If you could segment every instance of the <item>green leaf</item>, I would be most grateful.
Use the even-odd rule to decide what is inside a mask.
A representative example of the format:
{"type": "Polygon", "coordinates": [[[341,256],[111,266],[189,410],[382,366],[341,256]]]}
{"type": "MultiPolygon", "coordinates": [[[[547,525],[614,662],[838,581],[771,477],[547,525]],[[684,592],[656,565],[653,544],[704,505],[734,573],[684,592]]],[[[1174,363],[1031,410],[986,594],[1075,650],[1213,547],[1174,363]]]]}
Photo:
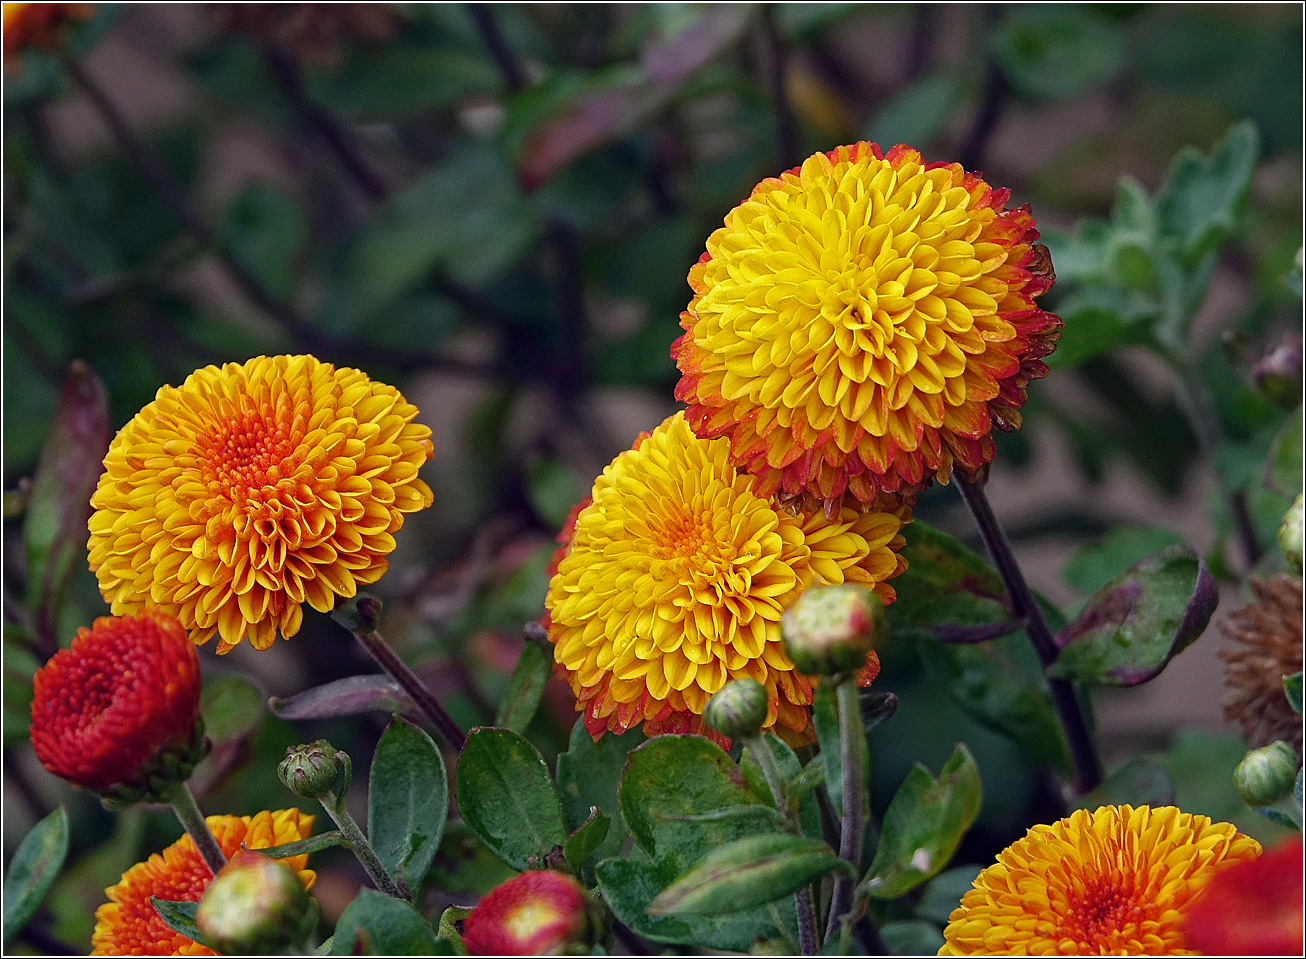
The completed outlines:
{"type": "Polygon", "coordinates": [[[156,912],[169,928],[201,945],[209,946],[196,924],[196,916],[199,905],[199,901],[170,901],[151,896],[151,902],[156,912]]]}
{"type": "Polygon", "coordinates": [[[1273,491],[1294,499],[1302,490],[1303,452],[1303,407],[1299,405],[1287,419],[1274,440],[1265,466],[1264,485],[1273,491]]]}
{"type": "Polygon", "coordinates": [[[778,900],[836,868],[852,874],[851,866],[832,852],[823,841],[781,833],[745,837],[711,852],[655,898],[648,910],[652,915],[717,915],[736,912],[778,900]]]}
{"type": "Polygon", "coordinates": [[[915,909],[915,914],[920,917],[942,925],[948,923],[951,912],[957,909],[964,894],[971,889],[982,868],[978,865],[965,865],[951,868],[943,871],[928,883],[915,909]]]}
{"type": "Polygon", "coordinates": [[[103,460],[108,448],[110,428],[107,396],[101,380],[84,361],[76,360],[67,371],[55,413],[30,490],[23,528],[26,563],[28,605],[37,619],[37,630],[53,635],[63,597],[75,566],[84,566],[86,560],[87,524],[91,514],[90,499],[103,469],[103,460]]]}
{"type": "Polygon", "coordinates": [[[457,954],[466,955],[466,950],[457,923],[466,918],[471,913],[471,909],[466,907],[451,906],[442,911],[437,927],[437,936],[450,942],[457,954]]]}
{"type": "Polygon", "coordinates": [[[468,893],[483,895],[518,872],[496,857],[463,822],[451,822],[446,827],[438,855],[427,878],[434,886],[451,894],[468,893]]]}
{"type": "Polygon", "coordinates": [[[329,955],[338,956],[358,955],[358,945],[369,955],[456,955],[449,943],[437,939],[430,926],[412,905],[389,897],[375,890],[363,888],[354,900],[345,907],[336,926],[329,955]]]}
{"type": "Polygon", "coordinates": [[[15,853],[6,873],[3,886],[3,940],[6,945],[25,925],[41,904],[63,865],[68,850],[69,832],[67,815],[63,808],[59,807],[40,821],[23,839],[15,853]]]}
{"type": "Polygon", "coordinates": [[[1286,696],[1294,712],[1300,716],[1303,712],[1303,672],[1299,670],[1298,672],[1283,677],[1283,684],[1286,696]]]}
{"type": "Polygon", "coordinates": [[[931,639],[957,629],[990,625],[1007,619],[1010,615],[1005,602],[1005,590],[996,572],[976,554],[954,538],[920,521],[914,521],[902,529],[906,542],[900,553],[908,562],[908,571],[893,581],[898,599],[886,609],[891,634],[896,638],[931,639]]]}
{"type": "Polygon", "coordinates": [[[477,727],[469,734],[456,769],[457,804],[464,820],[489,849],[512,867],[522,870],[537,867],[555,846],[561,846],[567,839],[560,802],[547,767],[536,748],[516,732],[505,729],[477,727]]]}
{"type": "Polygon", "coordinates": [[[747,835],[776,830],[774,810],[758,803],[746,787],[738,767],[720,747],[706,738],[690,735],[657,736],[630,753],[622,779],[619,804],[626,823],[637,844],[654,859],[672,863],[677,876],[711,849],[747,835]],[[719,819],[703,817],[728,810],[733,814],[719,819]]]}
{"type": "Polygon", "coordinates": [[[597,807],[591,807],[589,818],[572,832],[563,847],[564,860],[578,874],[582,867],[599,848],[607,836],[611,822],[611,818],[600,812],[597,807]]]}
{"type": "MultiPolygon", "coordinates": [[[[787,808],[780,811],[787,815],[796,817],[804,835],[814,838],[821,838],[819,805],[811,794],[817,783],[813,780],[818,770],[822,781],[825,775],[823,766],[817,760],[812,763],[813,773],[806,775],[801,763],[791,747],[769,731],[764,736],[787,787],[787,808]],[[810,783],[801,794],[797,787],[800,780],[810,783]]],[[[756,795],[769,805],[774,805],[772,792],[764,773],[753,757],[752,749],[746,748],[741,757],[740,767],[746,781],[756,795]]]]}
{"type": "Polygon", "coordinates": [[[982,798],[982,788],[978,769],[966,745],[959,744],[936,780],[924,766],[916,763],[892,799],[885,814],[876,855],[864,881],[866,890],[873,897],[883,899],[897,898],[939,873],[948,863],[966,831],[977,818],[982,798]]]}
{"type": "Polygon", "coordinates": [[[577,479],[572,471],[555,459],[540,459],[531,465],[527,475],[527,489],[533,509],[550,529],[561,529],[570,512],[587,494],[587,490],[577,479]]]}
{"type": "Polygon", "coordinates": [[[966,89],[960,78],[953,71],[941,70],[921,77],[898,90],[872,121],[865,138],[877,143],[886,148],[897,143],[910,143],[922,148],[936,139],[966,97],[966,89]]]}
{"type": "Polygon", "coordinates": [[[286,193],[266,182],[257,182],[248,186],[234,197],[227,208],[220,226],[220,233],[227,246],[244,265],[279,297],[288,298],[293,294],[301,274],[296,259],[308,239],[308,225],[302,206],[286,193]]]}
{"type": "Polygon", "coordinates": [[[1064,736],[1047,688],[1039,678],[1036,662],[1025,662],[1033,659],[1026,634],[1021,631],[1012,636],[989,642],[975,644],[920,642],[917,647],[930,682],[945,691],[951,700],[971,718],[1017,743],[1032,757],[1064,772],[1069,770],[1069,757],[1064,736]]]}
{"type": "Polygon", "coordinates": [[[619,791],[621,775],[629,752],[647,740],[638,728],[620,735],[606,734],[596,743],[585,729],[583,719],[577,719],[572,730],[568,749],[559,755],[557,762],[558,789],[567,825],[575,830],[587,819],[591,808],[596,807],[612,819],[611,828],[596,854],[600,858],[616,855],[628,834],[619,806],[619,791]]]}
{"type": "Polygon", "coordinates": [[[1158,527],[1122,527],[1113,529],[1096,541],[1080,549],[1065,566],[1062,577],[1067,585],[1081,593],[1090,594],[1096,593],[1134,564],[1160,550],[1179,542],[1180,538],[1169,530],[1158,527]]]}
{"type": "Polygon", "coordinates": [[[345,283],[358,294],[358,314],[369,314],[436,271],[444,271],[462,282],[480,283],[510,266],[527,250],[537,227],[514,176],[498,153],[487,144],[457,147],[445,160],[393,197],[351,247],[345,269],[345,283]]]}
{"type": "Polygon", "coordinates": [[[551,670],[551,660],[539,646],[526,640],[522,646],[518,661],[496,713],[495,726],[523,733],[529,725],[541,701],[551,670]]]}
{"type": "Polygon", "coordinates": [[[1244,120],[1232,126],[1208,156],[1191,147],[1181,150],[1173,159],[1165,180],[1157,195],[1158,223],[1162,235],[1175,240],[1184,263],[1192,268],[1233,231],[1247,199],[1258,155],[1259,137],[1255,124],[1244,120]]]}
{"type": "Polygon", "coordinates": [[[0,693],[3,697],[3,743],[6,748],[29,741],[30,733],[30,710],[33,697],[33,678],[40,664],[28,647],[29,639],[15,635],[17,629],[6,622],[4,629],[4,638],[0,654],[3,658],[0,676],[0,693]]]}
{"type": "Polygon", "coordinates": [[[1094,595],[1078,616],[1055,637],[1061,650],[1051,669],[1051,675],[1107,685],[1130,686],[1145,682],[1159,673],[1169,661],[1202,633],[1215,609],[1219,597],[1213,578],[1200,558],[1184,543],[1165,549],[1137,563],[1094,595]]]}
{"type": "Polygon", "coordinates": [[[1142,321],[1159,315],[1157,309],[1139,301],[1136,296],[1115,287],[1089,285],[1076,288],[1070,287],[1071,292],[1059,301],[1058,310],[1065,324],[1055,352],[1046,358],[1050,367],[1058,369],[1070,368],[1116,348],[1147,342],[1149,325],[1142,321]]]}
{"type": "Polygon", "coordinates": [[[314,98],[347,115],[374,121],[401,118],[421,111],[453,106],[470,96],[479,94],[494,95],[500,91],[503,80],[492,60],[481,51],[406,45],[400,37],[375,47],[354,50],[341,66],[309,71],[309,86],[314,98]]]}
{"type": "Polygon", "coordinates": [[[711,949],[746,951],[757,939],[784,936],[795,942],[796,921],[792,898],[731,914],[716,916],[683,915],[657,916],[648,913],[648,908],[659,893],[677,878],[677,869],[671,861],[647,862],[626,858],[605,860],[596,867],[597,878],[604,898],[617,918],[639,935],[651,941],[689,946],[696,950],[711,949]]]}
{"type": "Polygon", "coordinates": [[[329,848],[347,844],[340,830],[331,830],[304,839],[265,848],[260,848],[258,852],[275,859],[282,859],[302,855],[309,855],[329,848]]]}
{"type": "Polygon", "coordinates": [[[942,932],[935,924],[924,920],[895,920],[887,922],[880,928],[880,935],[888,949],[890,955],[907,956],[929,956],[936,955],[945,942],[942,932]]]}
{"type": "Polygon", "coordinates": [[[1108,774],[1098,787],[1075,802],[1074,808],[1091,810],[1103,805],[1160,806],[1175,805],[1174,785],[1170,775],[1164,766],[1152,759],[1136,758],[1127,761],[1108,774]]]}
{"type": "Polygon", "coordinates": [[[438,747],[424,731],[396,716],[380,739],[372,763],[369,776],[368,836],[381,862],[392,875],[402,878],[411,892],[417,895],[441,841],[448,812],[448,783],[443,759],[438,747]]]}
{"type": "Polygon", "coordinates": [[[836,816],[842,816],[843,779],[837,706],[833,690],[829,684],[821,684],[813,693],[813,720],[819,747],[818,759],[825,767],[825,784],[826,792],[836,816]]]}
{"type": "Polygon", "coordinates": [[[205,733],[216,745],[245,738],[257,728],[264,715],[264,696],[250,681],[235,675],[224,675],[209,679],[204,683],[200,703],[205,733]]]}
{"type": "Polygon", "coordinates": [[[1081,5],[1014,7],[1003,20],[993,38],[993,50],[1009,82],[1023,96],[1034,100],[1077,97],[1106,82],[1118,70],[1125,50],[1123,37],[1117,25],[1081,5]]]}

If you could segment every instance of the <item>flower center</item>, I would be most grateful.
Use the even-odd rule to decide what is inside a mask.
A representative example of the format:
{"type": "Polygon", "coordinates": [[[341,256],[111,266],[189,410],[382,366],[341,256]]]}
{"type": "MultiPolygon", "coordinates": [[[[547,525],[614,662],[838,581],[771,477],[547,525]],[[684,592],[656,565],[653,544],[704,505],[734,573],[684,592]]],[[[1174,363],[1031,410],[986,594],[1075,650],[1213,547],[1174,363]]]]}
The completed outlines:
{"type": "Polygon", "coordinates": [[[196,445],[206,468],[206,481],[219,484],[230,500],[237,501],[258,498],[257,494],[268,487],[275,487],[284,476],[283,465],[296,446],[289,421],[264,410],[246,410],[235,418],[223,422],[196,438],[196,445]]]}
{"type": "Polygon", "coordinates": [[[1068,913],[1064,918],[1060,936],[1074,939],[1085,945],[1097,946],[1114,934],[1136,925],[1146,919],[1145,911],[1135,895],[1132,885],[1126,877],[1113,877],[1112,880],[1096,879],[1085,882],[1083,892],[1070,896],[1068,913]]]}

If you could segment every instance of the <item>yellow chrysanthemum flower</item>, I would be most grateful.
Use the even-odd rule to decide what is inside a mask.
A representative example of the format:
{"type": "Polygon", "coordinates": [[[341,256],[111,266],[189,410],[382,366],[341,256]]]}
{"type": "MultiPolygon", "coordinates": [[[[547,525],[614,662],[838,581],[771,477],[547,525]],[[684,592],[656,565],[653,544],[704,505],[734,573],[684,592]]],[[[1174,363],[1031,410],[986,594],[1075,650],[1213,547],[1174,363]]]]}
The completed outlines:
{"type": "MultiPolygon", "coordinates": [[[[899,533],[905,513],[844,510],[830,519],[819,513],[794,515],[752,492],[751,482],[730,464],[728,441],[698,439],[681,413],[677,413],[616,458],[595,482],[591,502],[577,513],[548,592],[546,624],[558,664],[576,695],[589,733],[620,732],[642,723],[646,732],[702,732],[701,715],[709,697],[731,678],[752,677],[770,693],[766,727],[794,742],[810,741],[811,683],[795,671],[781,644],[780,616],[784,608],[809,584],[855,582],[870,586],[887,603],[895,596],[887,581],[906,568],[896,551],[904,542],[899,533]]],[[[868,684],[878,670],[878,659],[871,652],[861,680],[868,684]]]]}
{"type": "MultiPolygon", "coordinates": [[[[119,883],[105,890],[110,901],[97,908],[91,955],[173,955],[214,956],[215,952],[174,931],[159,917],[150,900],[154,896],[164,900],[198,902],[213,877],[190,837],[186,835],[159,853],[125,871],[119,883]]],[[[243,817],[224,815],[207,817],[207,824],[227,857],[233,856],[243,844],[250,849],[261,849],[309,838],[315,817],[293,809],[272,812],[266,811],[243,817]]],[[[312,888],[317,875],[307,868],[307,854],[281,860],[296,870],[306,890],[312,888]]]]}
{"type": "Polygon", "coordinates": [[[1184,945],[1182,909],[1199,894],[1223,866],[1256,858],[1262,850],[1257,841],[1237,832],[1235,826],[1182,812],[1173,807],[1133,807],[1126,805],[1079,811],[1053,825],[1038,825],[999,855],[996,863],[982,871],[951,915],[940,955],[1196,955],[1184,945]]]}
{"type": "Polygon", "coordinates": [[[300,630],[303,602],[322,612],[382,576],[405,515],[431,505],[432,491],[418,476],[419,467],[433,455],[429,428],[413,421],[418,411],[392,387],[372,381],[360,371],[322,363],[312,356],[275,356],[198,370],[179,388],[165,387],[113,439],[92,504],[90,566],[115,614],[129,613],[148,602],[176,616],[198,644],[219,633],[218,653],[226,653],[246,638],[259,650],[300,630]]]}
{"type": "Polygon", "coordinates": [[[863,142],[810,157],[801,167],[762,182],[709,239],[706,253],[688,274],[694,296],[681,321],[686,332],[671,349],[683,377],[676,391],[698,436],[729,436],[736,465],[756,477],[759,493],[837,505],[847,493],[869,505],[882,493],[906,497],[934,479],[945,482],[954,466],[975,470],[994,456],[991,428],[1018,429],[1027,381],[1047,374],[1042,358],[1053,351],[1061,321],[1033,302],[1053,283],[1051,265],[1027,208],[1005,209],[1010,190],[995,189],[957,164],[924,163],[919,152],[900,144],[883,154],[877,145],[863,142]]]}

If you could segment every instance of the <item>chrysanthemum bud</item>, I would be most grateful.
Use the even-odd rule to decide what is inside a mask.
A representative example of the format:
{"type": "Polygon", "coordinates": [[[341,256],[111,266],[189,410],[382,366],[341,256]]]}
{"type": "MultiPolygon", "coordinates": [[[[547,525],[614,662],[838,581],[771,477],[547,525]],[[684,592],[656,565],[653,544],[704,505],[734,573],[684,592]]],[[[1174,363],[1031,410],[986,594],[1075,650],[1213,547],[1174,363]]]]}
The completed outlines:
{"type": "Polygon", "coordinates": [[[294,947],[303,947],[312,933],[317,919],[313,902],[293,869],[258,852],[243,850],[235,855],[210,883],[200,901],[196,915],[196,924],[209,944],[223,954],[242,955],[273,955],[294,947]]]}
{"type": "Polygon", "coordinates": [[[328,741],[320,739],[312,743],[287,748],[285,757],[278,767],[278,775],[282,783],[293,792],[302,797],[316,799],[335,790],[342,767],[338,751],[328,741]]]}
{"type": "Polygon", "coordinates": [[[1301,402],[1303,361],[1302,342],[1297,334],[1289,333],[1256,363],[1252,371],[1253,379],[1258,389],[1274,402],[1286,409],[1291,409],[1301,402]]]}
{"type": "Polygon", "coordinates": [[[1249,751],[1235,770],[1233,780],[1240,797],[1251,807],[1270,806],[1286,798],[1292,791],[1298,767],[1297,757],[1292,747],[1286,741],[1280,740],[1263,747],[1249,751]]]}
{"type": "Polygon", "coordinates": [[[783,613],[782,626],[785,649],[800,673],[827,675],[855,672],[865,664],[867,655],[878,645],[884,630],[883,604],[874,593],[860,586],[847,584],[809,588],[783,613]]]}
{"type": "Polygon", "coordinates": [[[1283,554],[1289,565],[1296,573],[1301,574],[1303,570],[1303,526],[1306,519],[1303,499],[1303,495],[1299,494],[1285,515],[1278,533],[1278,540],[1283,554]]]}
{"type": "Polygon", "coordinates": [[[168,792],[188,777],[206,749],[199,714],[200,676],[196,650],[175,618],[148,607],[131,616],[97,618],[90,629],[80,628],[69,649],[58,652],[35,676],[30,735],[38,759],[50,771],[79,786],[99,792],[106,804],[121,806],[137,801],[164,801],[168,792]]]}
{"type": "Polygon", "coordinates": [[[485,895],[464,921],[463,942],[470,955],[559,955],[570,946],[583,944],[587,939],[591,928],[585,891],[575,879],[550,869],[524,872],[503,883],[485,895]]]}
{"type": "Polygon", "coordinates": [[[750,738],[758,735],[767,718],[768,695],[765,687],[754,679],[744,678],[728,682],[711,697],[703,714],[704,722],[710,727],[728,738],[750,738]]]}

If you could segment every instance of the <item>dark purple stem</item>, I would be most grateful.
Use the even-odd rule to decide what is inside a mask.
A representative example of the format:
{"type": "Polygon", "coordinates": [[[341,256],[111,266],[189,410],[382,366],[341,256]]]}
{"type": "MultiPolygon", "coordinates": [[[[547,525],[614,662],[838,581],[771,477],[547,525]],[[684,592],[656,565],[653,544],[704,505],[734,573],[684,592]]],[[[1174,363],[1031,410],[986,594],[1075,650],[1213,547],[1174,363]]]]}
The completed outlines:
{"type": "MultiPolygon", "coordinates": [[[[956,472],[954,478],[960,494],[973,515],[980,533],[1011,598],[1016,616],[1024,618],[1026,631],[1045,672],[1057,658],[1059,650],[1042,612],[1025,580],[1008,541],[994,514],[982,487],[956,472]]],[[[1088,793],[1101,782],[1101,766],[1085,715],[1072,684],[1062,679],[1048,678],[1051,697],[1066,737],[1074,770],[1074,784],[1077,794],[1088,793]]]]}

